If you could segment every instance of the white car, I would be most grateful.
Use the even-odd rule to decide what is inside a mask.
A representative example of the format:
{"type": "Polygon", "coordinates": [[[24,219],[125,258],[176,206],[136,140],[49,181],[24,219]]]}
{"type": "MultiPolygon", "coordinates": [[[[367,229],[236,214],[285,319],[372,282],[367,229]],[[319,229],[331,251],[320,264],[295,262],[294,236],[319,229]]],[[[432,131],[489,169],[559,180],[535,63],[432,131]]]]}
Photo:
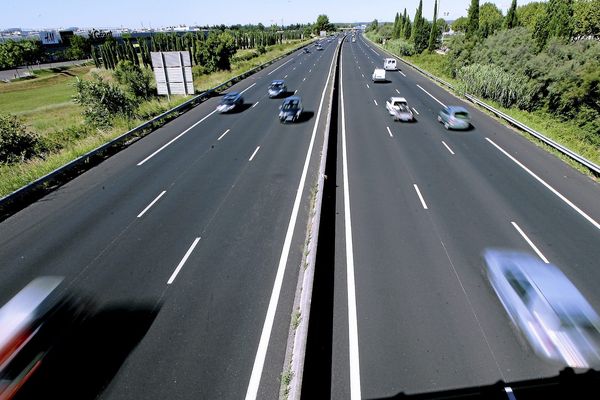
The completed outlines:
{"type": "Polygon", "coordinates": [[[372,81],[375,82],[384,82],[388,81],[386,79],[385,69],[381,68],[375,68],[373,73],[372,76],[372,81]]]}
{"type": "Polygon", "coordinates": [[[515,326],[520,330],[535,352],[542,358],[575,368],[598,368],[600,364],[600,317],[574,285],[556,266],[542,262],[539,258],[527,253],[507,250],[489,249],[483,253],[486,265],[486,271],[491,285],[515,326]]]}
{"type": "Polygon", "coordinates": [[[386,102],[386,108],[390,114],[394,117],[394,120],[407,121],[414,121],[414,115],[404,97],[390,97],[386,102]]]}
{"type": "Polygon", "coordinates": [[[393,71],[397,70],[397,62],[395,58],[385,58],[383,63],[385,71],[386,70],[393,70],[393,71]]]}

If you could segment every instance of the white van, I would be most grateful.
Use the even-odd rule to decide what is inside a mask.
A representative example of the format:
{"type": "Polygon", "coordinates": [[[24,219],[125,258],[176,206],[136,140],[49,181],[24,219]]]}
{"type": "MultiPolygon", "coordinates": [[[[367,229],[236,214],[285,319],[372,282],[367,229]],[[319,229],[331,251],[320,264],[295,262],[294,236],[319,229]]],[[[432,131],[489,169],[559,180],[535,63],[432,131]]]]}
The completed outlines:
{"type": "Polygon", "coordinates": [[[377,68],[375,68],[372,77],[372,81],[375,82],[386,82],[385,69],[377,68]]]}
{"type": "Polygon", "coordinates": [[[397,62],[395,58],[385,58],[384,61],[384,69],[387,70],[397,70],[397,62]]]}

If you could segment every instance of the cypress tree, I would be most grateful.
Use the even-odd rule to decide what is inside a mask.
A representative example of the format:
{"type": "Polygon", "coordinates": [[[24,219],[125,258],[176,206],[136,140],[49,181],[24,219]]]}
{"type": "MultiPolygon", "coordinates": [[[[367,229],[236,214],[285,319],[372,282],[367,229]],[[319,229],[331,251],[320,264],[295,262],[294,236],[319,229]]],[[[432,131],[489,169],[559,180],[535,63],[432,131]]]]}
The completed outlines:
{"type": "Polygon", "coordinates": [[[517,26],[518,25],[517,14],[516,15],[517,2],[516,0],[512,0],[512,2],[504,21],[504,25],[505,29],[511,29],[517,26]]]}
{"type": "Polygon", "coordinates": [[[414,44],[416,40],[420,33],[420,30],[423,24],[422,21],[422,0],[420,0],[419,3],[414,19],[414,21],[411,34],[411,40],[414,44]]]}
{"type": "Polygon", "coordinates": [[[466,33],[466,37],[472,37],[477,35],[479,28],[479,0],[472,0],[468,11],[466,33]]]}
{"type": "Polygon", "coordinates": [[[433,21],[430,33],[429,41],[428,45],[428,49],[431,53],[435,48],[435,46],[437,38],[438,31],[437,26],[437,0],[435,0],[434,7],[434,14],[433,21]]]}

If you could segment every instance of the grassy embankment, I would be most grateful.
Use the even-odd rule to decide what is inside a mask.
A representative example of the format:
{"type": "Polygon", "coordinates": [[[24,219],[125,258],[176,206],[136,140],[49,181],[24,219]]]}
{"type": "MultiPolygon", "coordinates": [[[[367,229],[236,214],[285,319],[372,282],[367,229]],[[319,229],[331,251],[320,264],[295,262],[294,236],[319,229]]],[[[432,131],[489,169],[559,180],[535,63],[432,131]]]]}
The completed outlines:
{"type": "MultiPolygon", "coordinates": [[[[600,166],[600,147],[597,140],[592,137],[593,133],[589,132],[578,126],[577,121],[564,121],[546,111],[540,110],[529,112],[514,107],[506,108],[491,100],[483,99],[486,103],[550,138],[600,166]]],[[[407,56],[401,58],[442,79],[456,87],[459,82],[450,76],[450,71],[446,59],[446,55],[425,52],[419,55],[407,56]]],[[[588,169],[539,140],[525,132],[517,130],[520,134],[536,144],[553,153],[578,170],[593,177],[588,169]]],[[[385,47],[390,52],[397,54],[394,50],[394,42],[390,41],[385,47]]],[[[501,120],[505,125],[509,124],[501,120]]]]}
{"type": "MultiPolygon", "coordinates": [[[[159,98],[145,102],[139,108],[135,119],[116,118],[112,128],[103,130],[93,129],[86,129],[80,107],[72,101],[75,91],[73,84],[76,78],[88,79],[94,71],[112,81],[111,72],[88,66],[60,69],[36,71],[36,77],[8,83],[0,83],[0,112],[18,115],[31,131],[35,132],[47,143],[56,144],[60,150],[52,152],[45,157],[13,165],[0,165],[0,197],[4,196],[103,144],[149,119],[187,100],[185,96],[172,96],[169,103],[166,98],[159,98]]],[[[250,60],[233,63],[231,71],[222,71],[194,77],[194,85],[197,92],[203,91],[281,55],[300,44],[299,40],[280,45],[268,46],[267,52],[250,60]]]]}

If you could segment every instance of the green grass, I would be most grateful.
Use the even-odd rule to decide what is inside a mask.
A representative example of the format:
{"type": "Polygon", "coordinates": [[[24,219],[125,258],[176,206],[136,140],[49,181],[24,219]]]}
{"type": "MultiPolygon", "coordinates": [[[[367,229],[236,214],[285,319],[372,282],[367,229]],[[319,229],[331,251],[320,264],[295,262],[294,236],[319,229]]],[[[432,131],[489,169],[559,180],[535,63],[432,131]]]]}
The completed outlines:
{"type": "MultiPolygon", "coordinates": [[[[544,110],[539,110],[531,112],[521,110],[515,107],[506,108],[491,100],[482,99],[488,104],[535,130],[595,163],[600,165],[600,138],[593,136],[587,131],[577,125],[576,121],[565,121],[544,110]]],[[[446,55],[425,52],[419,55],[401,57],[407,61],[447,82],[456,87],[459,81],[452,78],[446,60],[446,55]]],[[[574,168],[596,180],[598,179],[586,168],[574,160],[529,134],[525,132],[515,128],[517,132],[537,145],[556,155],[574,168]]],[[[504,125],[511,126],[508,123],[486,110],[481,110],[493,116],[504,125]]],[[[440,86],[447,90],[451,90],[444,86],[440,86]]]]}

